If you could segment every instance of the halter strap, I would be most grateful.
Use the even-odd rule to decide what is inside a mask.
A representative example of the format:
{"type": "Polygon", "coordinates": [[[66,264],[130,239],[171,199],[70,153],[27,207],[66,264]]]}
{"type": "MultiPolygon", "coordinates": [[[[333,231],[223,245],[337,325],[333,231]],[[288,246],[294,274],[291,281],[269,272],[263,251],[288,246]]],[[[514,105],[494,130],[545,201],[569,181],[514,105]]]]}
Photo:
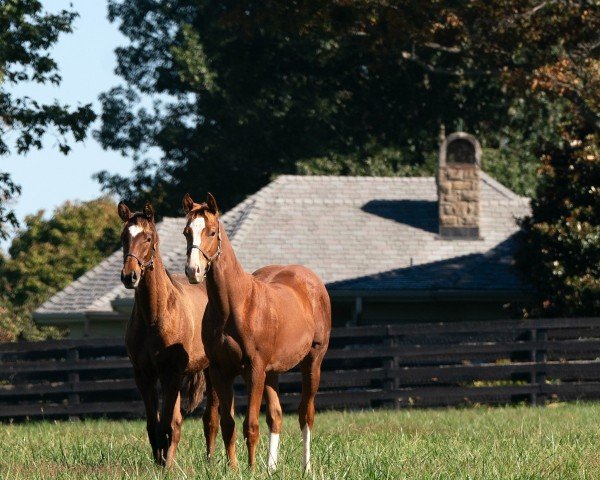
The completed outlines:
{"type": "Polygon", "coordinates": [[[218,247],[216,253],[210,257],[200,246],[195,245],[191,245],[188,250],[187,254],[189,255],[193,249],[197,249],[205,258],[207,260],[208,264],[206,271],[207,272],[209,271],[213,262],[220,256],[222,249],[222,245],[220,225],[219,224],[218,231],[218,247]]]}
{"type": "Polygon", "coordinates": [[[124,261],[129,257],[131,257],[135,259],[138,263],[142,271],[142,275],[147,268],[151,270],[153,270],[154,266],[154,254],[152,254],[150,260],[147,262],[143,262],[140,258],[133,254],[129,253],[124,256],[124,261]]]}

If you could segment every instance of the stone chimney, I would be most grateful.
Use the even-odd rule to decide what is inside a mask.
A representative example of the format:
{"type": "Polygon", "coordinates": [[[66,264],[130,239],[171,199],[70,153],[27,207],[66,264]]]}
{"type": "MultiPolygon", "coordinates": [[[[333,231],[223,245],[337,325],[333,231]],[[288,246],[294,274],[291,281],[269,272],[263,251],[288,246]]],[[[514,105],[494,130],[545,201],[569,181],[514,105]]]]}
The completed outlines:
{"type": "Polygon", "coordinates": [[[442,239],[469,239],[476,240],[480,239],[479,224],[480,194],[481,147],[475,136],[462,132],[455,132],[444,138],[440,146],[439,159],[439,169],[437,179],[439,211],[439,234],[442,239]]]}

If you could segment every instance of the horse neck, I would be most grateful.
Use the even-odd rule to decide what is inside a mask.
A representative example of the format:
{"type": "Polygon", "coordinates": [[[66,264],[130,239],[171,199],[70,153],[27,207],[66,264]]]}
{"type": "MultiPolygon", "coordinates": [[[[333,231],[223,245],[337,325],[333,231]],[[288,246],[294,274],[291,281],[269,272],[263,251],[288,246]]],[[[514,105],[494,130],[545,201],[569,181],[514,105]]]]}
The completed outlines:
{"type": "Polygon", "coordinates": [[[135,294],[135,301],[143,316],[146,322],[150,324],[155,324],[161,321],[167,308],[167,301],[170,291],[173,287],[162,260],[159,252],[157,251],[154,256],[153,263],[153,268],[145,271],[135,294]]]}
{"type": "Polygon", "coordinates": [[[209,305],[216,309],[220,318],[226,321],[232,311],[238,307],[244,305],[247,298],[251,291],[252,276],[244,270],[235,253],[222,224],[219,225],[221,233],[221,254],[212,264],[206,278],[209,301],[209,305]]]}

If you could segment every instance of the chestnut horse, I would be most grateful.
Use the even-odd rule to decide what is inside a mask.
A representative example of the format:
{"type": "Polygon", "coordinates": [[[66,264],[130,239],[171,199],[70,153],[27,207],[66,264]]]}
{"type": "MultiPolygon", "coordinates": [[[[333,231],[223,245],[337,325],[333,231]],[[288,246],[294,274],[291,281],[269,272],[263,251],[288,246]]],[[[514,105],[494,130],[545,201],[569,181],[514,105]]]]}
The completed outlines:
{"type": "MultiPolygon", "coordinates": [[[[207,302],[205,287],[190,285],[183,275],[170,275],[165,268],[158,249],[159,239],[155,225],[153,207],[147,202],[142,213],[132,213],[122,201],[118,206],[118,214],[125,224],[121,237],[124,259],[121,280],[126,288],[135,289],[135,304],[127,327],[125,339],[127,350],[134,369],[135,381],[145,404],[148,436],[156,463],[163,466],[172,467],[183,420],[180,404],[180,391],[184,380],[187,388],[187,412],[194,410],[202,399],[208,363],[201,337],[202,320],[207,302]],[[162,404],[159,409],[158,380],[162,393],[162,404]]],[[[213,453],[215,439],[218,429],[218,405],[216,396],[210,385],[210,378],[206,376],[207,396],[207,406],[203,417],[208,457],[213,453]]]]}
{"type": "Polygon", "coordinates": [[[249,454],[249,466],[254,467],[259,434],[259,413],[263,391],[267,407],[266,416],[270,433],[268,467],[271,472],[276,468],[282,417],[282,413],[278,395],[278,374],[300,365],[302,376],[302,392],[299,410],[299,421],[304,443],[303,467],[306,472],[310,470],[310,441],[315,412],[314,399],[320,382],[320,366],[328,346],[331,327],[331,308],[328,294],[321,280],[310,269],[297,265],[276,265],[264,267],[251,274],[244,271],[236,256],[219,218],[217,203],[209,192],[206,203],[196,204],[188,194],[183,201],[187,224],[184,231],[187,241],[187,259],[185,271],[190,283],[197,284],[206,279],[206,287],[209,299],[202,327],[203,340],[210,363],[209,371],[220,403],[221,429],[230,464],[235,468],[237,464],[235,452],[235,424],[233,414],[233,383],[235,375],[242,374],[248,390],[248,407],[243,431],[249,454]]]}

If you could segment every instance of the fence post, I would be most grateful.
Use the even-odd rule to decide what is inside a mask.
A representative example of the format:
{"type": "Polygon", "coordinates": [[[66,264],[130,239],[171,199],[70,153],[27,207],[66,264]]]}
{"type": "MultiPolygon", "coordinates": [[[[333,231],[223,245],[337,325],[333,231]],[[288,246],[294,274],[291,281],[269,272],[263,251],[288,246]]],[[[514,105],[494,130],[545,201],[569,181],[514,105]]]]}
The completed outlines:
{"type": "MultiPolygon", "coordinates": [[[[540,387],[539,401],[545,404],[546,400],[546,394],[542,391],[544,384],[545,386],[547,376],[546,372],[547,356],[547,352],[545,348],[536,350],[536,382],[540,387]]],[[[548,333],[546,329],[541,329],[537,331],[537,341],[547,341],[548,337],[548,333]]]]}
{"type": "MultiPolygon", "coordinates": [[[[386,371],[386,379],[383,386],[386,392],[393,392],[399,388],[399,381],[393,376],[389,374],[389,371],[398,367],[399,365],[399,359],[395,354],[393,357],[383,362],[383,366],[386,371]]],[[[394,348],[400,345],[397,338],[391,335],[388,328],[387,334],[382,345],[387,348],[394,348]]],[[[394,398],[388,405],[394,408],[399,408],[400,406],[399,398],[394,398]]]]}
{"type": "MultiPolygon", "coordinates": [[[[68,407],[71,411],[71,406],[80,404],[80,398],[79,394],[73,392],[69,394],[68,399],[68,407]]],[[[69,372],[68,377],[68,381],[72,389],[75,389],[76,385],[79,381],[79,372],[69,372]]],[[[68,350],[67,359],[70,363],[73,362],[77,362],[79,359],[79,353],[78,349],[75,348],[68,350]]],[[[74,421],[78,421],[80,416],[74,415],[69,412],[69,420],[74,421]]]]}
{"type": "MultiPolygon", "coordinates": [[[[537,357],[537,351],[534,345],[530,351],[530,361],[533,365],[530,376],[530,384],[534,386],[537,382],[537,363],[536,365],[537,357]]],[[[529,340],[533,342],[537,341],[537,329],[532,329],[529,333],[529,340]]],[[[537,405],[537,392],[535,391],[530,394],[530,402],[533,406],[537,405]]]]}

